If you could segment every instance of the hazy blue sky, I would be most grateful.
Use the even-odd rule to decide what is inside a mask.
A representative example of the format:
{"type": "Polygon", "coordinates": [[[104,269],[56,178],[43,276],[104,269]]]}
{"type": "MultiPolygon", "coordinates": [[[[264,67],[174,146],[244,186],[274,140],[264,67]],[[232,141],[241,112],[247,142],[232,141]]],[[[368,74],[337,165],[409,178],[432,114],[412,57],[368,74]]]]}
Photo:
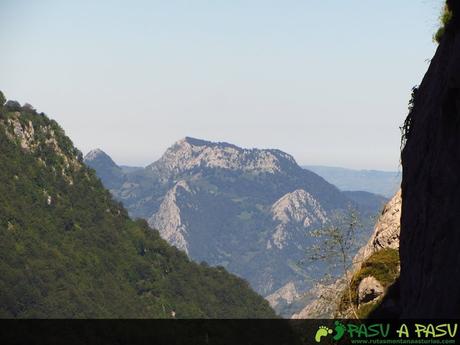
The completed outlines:
{"type": "Polygon", "coordinates": [[[438,24],[442,0],[326,0],[282,1],[258,0],[158,1],[136,0],[124,1],[0,0],[0,87],[8,97],[30,103],[59,122],[78,147],[85,153],[91,148],[100,147],[112,156],[118,163],[144,165],[156,160],[169,145],[186,135],[214,141],[226,141],[245,147],[278,148],[294,155],[299,163],[333,165],[356,168],[399,169],[399,126],[405,117],[411,87],[420,82],[436,47],[431,38],[438,24]]]}

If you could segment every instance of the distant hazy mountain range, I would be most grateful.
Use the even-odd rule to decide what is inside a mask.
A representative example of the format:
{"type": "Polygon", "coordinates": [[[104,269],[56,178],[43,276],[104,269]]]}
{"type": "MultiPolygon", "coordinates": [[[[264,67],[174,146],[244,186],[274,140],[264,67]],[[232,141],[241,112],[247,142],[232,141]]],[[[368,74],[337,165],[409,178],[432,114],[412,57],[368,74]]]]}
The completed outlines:
{"type": "MultiPolygon", "coordinates": [[[[345,211],[350,205],[359,210],[371,233],[373,221],[371,217],[376,215],[386,201],[384,197],[366,192],[343,192],[312,171],[301,168],[290,155],[278,150],[243,149],[229,143],[215,143],[192,138],[184,138],[170,147],[159,160],[144,168],[127,169],[117,166],[110,157],[100,150],[91,151],[85,158],[85,162],[96,170],[102,181],[118,200],[122,202],[132,216],[146,219],[151,227],[158,229],[162,237],[198,262],[204,261],[213,266],[222,266],[244,278],[260,293],[265,296],[276,293],[268,298],[279,311],[311,286],[311,279],[316,277],[314,267],[299,263],[306,257],[306,249],[312,241],[309,231],[319,228],[336,214],[345,211]]],[[[293,311],[283,310],[285,316],[293,311]]]]}
{"type": "Polygon", "coordinates": [[[343,191],[365,191],[376,194],[382,195],[388,198],[392,197],[400,187],[402,172],[393,172],[373,170],[355,170],[338,167],[318,166],[307,165],[302,168],[304,168],[314,172],[322,177],[330,183],[333,184],[343,191]]]}

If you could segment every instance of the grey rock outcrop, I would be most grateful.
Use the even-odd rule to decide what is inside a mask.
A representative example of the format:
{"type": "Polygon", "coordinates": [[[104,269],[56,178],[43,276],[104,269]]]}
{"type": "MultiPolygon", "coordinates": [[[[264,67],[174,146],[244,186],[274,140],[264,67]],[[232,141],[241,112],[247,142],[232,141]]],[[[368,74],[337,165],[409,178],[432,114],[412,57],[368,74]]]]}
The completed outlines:
{"type": "Polygon", "coordinates": [[[355,270],[359,268],[362,262],[369,258],[374,253],[385,248],[399,249],[400,227],[400,222],[402,207],[401,191],[400,189],[385,206],[375,226],[374,231],[366,245],[359,250],[353,261],[356,265],[355,270]]]}
{"type": "MultiPolygon", "coordinates": [[[[271,209],[272,214],[272,218],[277,224],[271,239],[267,243],[267,249],[272,249],[272,244],[279,249],[283,249],[286,243],[292,241],[292,226],[306,229],[312,226],[320,226],[328,220],[326,212],[322,208],[319,202],[310,194],[304,190],[300,189],[285,195],[275,202],[271,209]]],[[[302,233],[301,236],[306,234],[302,233]]]]}
{"type": "Polygon", "coordinates": [[[273,293],[267,296],[266,299],[270,304],[272,308],[276,308],[280,303],[283,303],[290,304],[299,298],[300,296],[293,282],[290,282],[285,285],[273,293]]]}
{"type": "Polygon", "coordinates": [[[285,166],[296,165],[293,157],[281,151],[277,150],[244,149],[228,143],[216,143],[188,137],[180,140],[167,150],[163,156],[158,161],[146,168],[158,172],[168,176],[174,176],[178,174],[198,168],[213,168],[258,173],[276,173],[281,171],[285,166]]]}
{"type": "Polygon", "coordinates": [[[307,227],[315,223],[325,223],[327,220],[326,212],[322,208],[319,202],[309,193],[302,189],[299,189],[285,195],[278,200],[272,207],[273,219],[284,224],[293,221],[300,223],[307,227]]]}
{"type": "Polygon", "coordinates": [[[337,311],[340,295],[339,295],[345,288],[347,282],[343,279],[339,279],[331,284],[316,284],[306,295],[308,302],[301,310],[292,315],[292,319],[324,319],[333,318],[337,311]]]}
{"type": "Polygon", "coordinates": [[[160,235],[172,245],[184,251],[188,254],[187,232],[187,228],[181,217],[181,210],[178,204],[179,193],[186,193],[190,194],[192,193],[186,181],[181,180],[169,191],[168,191],[161,204],[158,211],[148,220],[150,226],[155,229],[159,229],[160,235]]]}
{"type": "Polygon", "coordinates": [[[384,289],[382,285],[376,278],[372,276],[368,276],[361,280],[358,287],[358,292],[359,304],[367,303],[373,301],[384,293],[384,289]]]}

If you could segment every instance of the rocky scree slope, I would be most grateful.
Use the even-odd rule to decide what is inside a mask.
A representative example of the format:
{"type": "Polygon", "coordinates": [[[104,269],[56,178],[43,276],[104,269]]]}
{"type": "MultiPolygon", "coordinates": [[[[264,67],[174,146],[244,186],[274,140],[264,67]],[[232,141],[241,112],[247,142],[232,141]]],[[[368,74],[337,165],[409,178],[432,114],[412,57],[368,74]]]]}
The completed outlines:
{"type": "Polygon", "coordinates": [[[125,210],[102,185],[92,170],[83,163],[82,156],[56,122],[28,107],[10,101],[4,105],[4,95],[0,93],[0,224],[0,318],[171,318],[273,318],[275,314],[264,299],[250,289],[248,283],[220,268],[212,268],[191,262],[187,256],[162,239],[157,231],[150,229],[145,221],[132,221],[125,210]]]}
{"type": "MultiPolygon", "coordinates": [[[[358,195],[343,193],[319,176],[298,166],[293,157],[279,150],[244,149],[228,143],[215,143],[187,137],[172,145],[160,159],[144,169],[125,174],[117,188],[111,189],[115,197],[124,204],[133,216],[146,219],[153,228],[159,229],[161,236],[199,262],[204,261],[213,266],[222,266],[244,278],[262,295],[267,296],[278,290],[291,292],[293,287],[301,293],[309,288],[312,279],[316,279],[321,267],[310,267],[300,264],[312,240],[309,231],[322,226],[333,216],[348,209],[350,204],[361,211],[364,220],[378,212],[385,198],[368,193],[358,195]]],[[[282,294],[278,294],[278,301],[272,305],[290,304],[291,296],[287,293],[283,302],[282,294]]],[[[86,158],[87,165],[96,167],[93,160],[86,158]]],[[[104,174],[99,174],[106,186],[114,182],[104,180],[104,174]]]]}

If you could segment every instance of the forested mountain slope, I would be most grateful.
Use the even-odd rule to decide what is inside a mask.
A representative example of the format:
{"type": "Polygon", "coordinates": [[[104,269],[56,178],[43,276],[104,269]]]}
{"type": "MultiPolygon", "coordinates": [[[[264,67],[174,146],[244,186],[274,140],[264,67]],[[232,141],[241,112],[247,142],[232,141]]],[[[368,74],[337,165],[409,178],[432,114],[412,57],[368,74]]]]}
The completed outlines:
{"type": "Polygon", "coordinates": [[[184,253],[166,243],[157,232],[150,229],[145,221],[132,221],[123,207],[112,198],[91,169],[84,164],[80,153],[57,123],[43,114],[39,114],[29,106],[23,106],[11,101],[4,105],[4,96],[0,94],[0,225],[0,317],[35,317],[54,318],[69,317],[112,318],[165,317],[242,318],[255,317],[275,317],[267,302],[250,289],[246,282],[230,274],[224,268],[211,268],[191,262],[184,253]]]}

